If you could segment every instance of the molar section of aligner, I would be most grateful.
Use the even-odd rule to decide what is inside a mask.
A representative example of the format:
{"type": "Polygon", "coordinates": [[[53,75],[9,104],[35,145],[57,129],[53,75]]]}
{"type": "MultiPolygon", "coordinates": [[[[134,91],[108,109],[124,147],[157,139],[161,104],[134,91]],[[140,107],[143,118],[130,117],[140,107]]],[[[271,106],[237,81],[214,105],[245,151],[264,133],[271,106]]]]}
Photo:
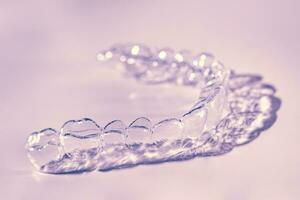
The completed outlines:
{"type": "Polygon", "coordinates": [[[199,108],[194,109],[187,113],[183,115],[182,120],[184,127],[183,133],[185,137],[194,138],[199,138],[203,133],[204,127],[206,123],[207,119],[207,109],[202,107],[197,107],[199,108]]]}
{"type": "MultiPolygon", "coordinates": [[[[59,133],[55,130],[51,128],[47,128],[42,130],[38,132],[35,132],[29,135],[25,148],[26,148],[29,159],[33,165],[37,170],[42,170],[43,172],[43,167],[53,160],[58,160],[61,156],[61,148],[59,140],[59,133]]],[[[45,172],[47,173],[47,171],[44,171],[45,172]]]]}
{"type": "Polygon", "coordinates": [[[208,102],[206,106],[207,112],[207,118],[204,130],[206,131],[211,129],[217,125],[217,124],[224,115],[228,112],[227,105],[228,104],[226,92],[225,88],[223,86],[219,86],[217,87],[213,87],[212,89],[214,93],[208,102]]]}
{"type": "Polygon", "coordinates": [[[183,135],[183,126],[184,128],[182,121],[179,119],[174,118],[170,118],[159,122],[153,126],[153,133],[152,138],[154,142],[165,141],[173,141],[171,140],[181,139],[183,135]]]}
{"type": "Polygon", "coordinates": [[[126,126],[122,121],[118,120],[114,120],[106,125],[104,128],[104,133],[102,137],[104,151],[108,152],[109,151],[113,151],[114,148],[118,146],[120,147],[125,146],[125,142],[126,134],[125,129],[126,131],[126,126]]]}
{"type": "Polygon", "coordinates": [[[140,117],[133,121],[128,127],[126,131],[127,133],[126,142],[127,146],[134,146],[144,144],[148,144],[152,142],[152,125],[151,121],[147,118],[143,117],[140,117]]]}
{"type": "Polygon", "coordinates": [[[102,132],[101,129],[97,124],[97,123],[92,120],[88,118],[82,118],[84,119],[76,120],[72,120],[68,121],[62,126],[60,136],[60,141],[62,145],[64,152],[65,153],[69,155],[79,155],[83,153],[97,153],[99,150],[101,144],[100,143],[100,136],[102,132]]]}

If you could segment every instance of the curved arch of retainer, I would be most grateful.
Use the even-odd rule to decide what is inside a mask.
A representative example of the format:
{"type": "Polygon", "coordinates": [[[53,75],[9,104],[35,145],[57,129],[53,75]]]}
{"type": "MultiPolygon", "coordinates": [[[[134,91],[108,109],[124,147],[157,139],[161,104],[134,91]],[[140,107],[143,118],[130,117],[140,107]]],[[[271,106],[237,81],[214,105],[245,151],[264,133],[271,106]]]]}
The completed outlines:
{"type": "Polygon", "coordinates": [[[122,64],[128,73],[138,80],[147,84],[168,83],[191,86],[201,90],[199,98],[194,106],[180,118],[170,118],[153,125],[148,118],[140,117],[127,126],[121,120],[114,120],[102,128],[93,120],[86,118],[79,120],[70,120],[63,125],[60,131],[52,129],[46,129],[30,134],[26,147],[30,160],[37,169],[45,173],[59,174],[70,173],[81,173],[95,170],[104,171],[115,169],[132,167],[137,165],[186,160],[198,157],[203,157],[221,155],[230,151],[235,147],[251,142],[264,130],[269,128],[276,121],[276,112],[280,106],[281,102],[275,95],[275,88],[271,85],[264,83],[261,76],[246,74],[238,74],[227,69],[210,54],[203,53],[193,57],[188,51],[176,52],[168,48],[156,50],[152,50],[142,45],[129,45],[114,46],[98,55],[99,60],[113,60],[122,64]],[[79,141],[74,143],[73,139],[79,141]],[[39,162],[40,157],[44,158],[39,162]]]}

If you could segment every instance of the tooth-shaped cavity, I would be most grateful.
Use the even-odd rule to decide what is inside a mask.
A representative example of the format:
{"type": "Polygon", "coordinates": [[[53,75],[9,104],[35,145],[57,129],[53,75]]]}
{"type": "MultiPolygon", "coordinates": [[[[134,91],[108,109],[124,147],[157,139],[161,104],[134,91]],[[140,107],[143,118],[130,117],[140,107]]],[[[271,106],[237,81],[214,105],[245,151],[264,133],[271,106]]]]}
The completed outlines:
{"type": "Polygon", "coordinates": [[[155,141],[161,141],[170,140],[179,139],[182,137],[183,129],[183,124],[180,119],[172,118],[171,119],[167,119],[160,122],[153,126],[153,132],[152,139],[155,141]]]}
{"type": "Polygon", "coordinates": [[[57,131],[53,129],[49,128],[30,134],[30,135],[27,140],[26,147],[28,157],[32,164],[39,170],[46,164],[53,160],[58,159],[60,156],[60,150],[59,135],[57,131]]]}
{"type": "Polygon", "coordinates": [[[82,151],[83,150],[98,150],[100,146],[100,140],[101,130],[97,123],[90,119],[86,118],[83,118],[85,119],[67,121],[61,128],[60,141],[62,145],[63,149],[65,153],[78,152],[82,151]]]}
{"type": "Polygon", "coordinates": [[[184,136],[192,138],[197,138],[201,136],[203,132],[207,117],[207,111],[206,109],[201,107],[193,110],[187,113],[182,117],[182,121],[184,125],[184,136]]]}
{"type": "Polygon", "coordinates": [[[217,92],[213,98],[211,100],[206,106],[207,110],[208,110],[207,119],[205,127],[205,130],[209,130],[212,129],[226,113],[224,113],[228,111],[227,110],[223,108],[226,108],[227,99],[226,96],[226,92],[224,88],[223,87],[219,87],[217,92]]]}
{"type": "Polygon", "coordinates": [[[126,126],[122,121],[118,120],[114,120],[106,125],[104,128],[103,140],[103,144],[104,146],[119,145],[124,145],[125,143],[125,134],[126,126]]]}
{"type": "Polygon", "coordinates": [[[126,144],[128,145],[146,143],[150,143],[151,141],[151,136],[152,132],[151,127],[152,127],[151,122],[148,118],[142,117],[140,118],[138,118],[131,123],[127,129],[127,133],[126,144]]]}
{"type": "Polygon", "coordinates": [[[209,53],[202,53],[200,54],[194,58],[193,63],[193,64],[197,69],[201,69],[206,68],[211,66],[215,59],[213,55],[209,53]]]}
{"type": "Polygon", "coordinates": [[[126,128],[126,125],[120,120],[115,120],[107,124],[104,128],[104,133],[109,133],[113,132],[123,134],[126,128]]]}

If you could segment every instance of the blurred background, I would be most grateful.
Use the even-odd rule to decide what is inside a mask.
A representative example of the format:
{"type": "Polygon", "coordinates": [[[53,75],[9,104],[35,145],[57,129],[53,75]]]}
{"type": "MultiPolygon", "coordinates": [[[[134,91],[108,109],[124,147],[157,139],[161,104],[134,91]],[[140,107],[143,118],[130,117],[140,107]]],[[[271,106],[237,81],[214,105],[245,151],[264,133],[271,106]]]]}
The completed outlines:
{"type": "Polygon", "coordinates": [[[125,0],[110,0],[21,1],[11,1],[1,0],[0,5],[0,131],[0,153],[2,160],[0,167],[1,199],[131,199],[240,199],[299,199],[300,169],[299,144],[300,136],[296,126],[300,118],[299,100],[300,13],[299,15],[300,2],[296,0],[268,0],[186,1],[153,0],[149,1],[125,0]],[[52,176],[35,173],[25,154],[24,145],[29,133],[47,127],[59,128],[66,120],[90,117],[100,122],[106,122],[114,117],[119,117],[131,119],[134,113],[129,116],[112,106],[104,105],[107,96],[119,100],[121,88],[109,86],[110,77],[101,68],[95,57],[96,53],[113,43],[140,42],[155,47],[169,46],[177,50],[188,49],[196,53],[206,51],[214,53],[224,64],[240,73],[257,73],[263,75],[266,81],[274,84],[283,103],[276,123],[251,144],[241,147],[222,157],[203,159],[195,159],[190,161],[149,166],[141,166],[131,169],[81,175],[52,176]]]}

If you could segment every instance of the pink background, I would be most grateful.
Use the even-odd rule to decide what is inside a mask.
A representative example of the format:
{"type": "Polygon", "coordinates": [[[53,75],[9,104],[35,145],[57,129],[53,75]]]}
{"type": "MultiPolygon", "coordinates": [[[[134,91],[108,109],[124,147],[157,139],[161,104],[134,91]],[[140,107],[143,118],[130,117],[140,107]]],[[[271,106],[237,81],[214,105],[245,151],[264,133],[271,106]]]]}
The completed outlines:
{"type": "MultiPolygon", "coordinates": [[[[300,135],[296,127],[299,122],[299,96],[300,16],[299,12],[300,4],[298,0],[206,1],[122,1],[118,0],[86,1],[81,0],[53,1],[18,1],[0,1],[0,117],[1,125],[0,156],[1,154],[0,177],[1,199],[157,199],[258,199],[300,199],[300,167],[299,145],[300,135]],[[97,172],[81,175],[56,176],[39,174],[34,171],[24,152],[26,138],[30,132],[48,127],[59,128],[62,123],[69,119],[76,119],[88,116],[100,122],[106,122],[116,116],[130,118],[133,116],[124,116],[111,107],[103,105],[106,95],[112,95],[110,86],[102,83],[109,79],[101,71],[94,57],[98,51],[116,42],[129,42],[140,42],[159,47],[170,46],[176,49],[186,48],[196,52],[207,50],[212,52],[228,66],[239,72],[249,72],[262,74],[267,82],[274,83],[278,90],[278,95],[283,101],[278,120],[273,127],[265,132],[251,144],[239,148],[224,156],[206,159],[201,158],[190,161],[149,166],[141,166],[131,169],[114,171],[106,173],[97,172]]],[[[115,93],[119,94],[120,89],[116,88],[115,93]]]]}

